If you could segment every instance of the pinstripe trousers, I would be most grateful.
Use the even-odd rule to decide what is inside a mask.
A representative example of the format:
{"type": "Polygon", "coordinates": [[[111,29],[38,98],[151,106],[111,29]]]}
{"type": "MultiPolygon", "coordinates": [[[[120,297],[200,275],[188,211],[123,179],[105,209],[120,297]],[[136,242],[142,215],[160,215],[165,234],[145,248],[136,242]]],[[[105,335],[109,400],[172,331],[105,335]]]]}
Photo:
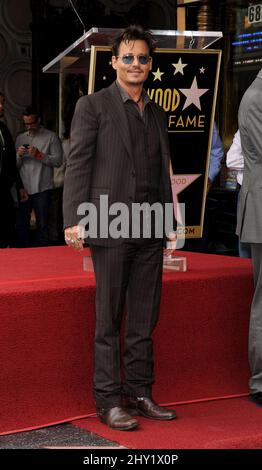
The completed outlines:
{"type": "Polygon", "coordinates": [[[161,239],[142,239],[126,241],[114,247],[90,246],[96,279],[96,312],[95,357],[94,392],[97,407],[108,408],[121,405],[121,394],[124,393],[131,396],[144,396],[151,397],[151,388],[154,381],[153,360],[153,348],[151,336],[158,319],[162,284],[163,242],[161,239]],[[122,320],[124,324],[124,345],[120,340],[120,335],[122,320]],[[123,358],[120,353],[123,345],[123,358]]]}

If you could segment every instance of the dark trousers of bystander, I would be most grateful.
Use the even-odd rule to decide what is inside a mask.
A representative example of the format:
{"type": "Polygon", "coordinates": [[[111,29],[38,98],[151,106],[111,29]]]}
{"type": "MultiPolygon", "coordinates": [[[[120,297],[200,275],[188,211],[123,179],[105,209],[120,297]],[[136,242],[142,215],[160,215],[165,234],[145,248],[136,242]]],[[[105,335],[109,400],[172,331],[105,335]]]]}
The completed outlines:
{"type": "Polygon", "coordinates": [[[48,245],[48,220],[50,197],[50,190],[30,195],[27,201],[21,202],[19,205],[16,221],[16,233],[17,243],[18,247],[41,246],[45,246],[48,245]],[[30,235],[30,227],[31,213],[34,208],[36,219],[36,236],[34,241],[32,242],[30,235]]]}

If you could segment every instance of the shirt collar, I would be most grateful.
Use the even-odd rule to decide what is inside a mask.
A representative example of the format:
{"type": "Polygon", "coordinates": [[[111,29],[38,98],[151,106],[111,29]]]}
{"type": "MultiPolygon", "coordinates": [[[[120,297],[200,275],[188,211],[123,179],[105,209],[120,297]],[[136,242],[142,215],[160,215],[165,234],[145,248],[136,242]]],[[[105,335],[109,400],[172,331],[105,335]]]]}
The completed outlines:
{"type": "Polygon", "coordinates": [[[31,136],[29,133],[29,131],[26,131],[27,136],[31,137],[35,137],[40,134],[41,134],[43,130],[43,126],[41,124],[39,128],[37,131],[34,135],[35,136],[31,136]]]}
{"type": "MultiPolygon", "coordinates": [[[[127,92],[119,83],[116,79],[116,85],[120,93],[122,99],[125,104],[128,100],[134,101],[130,95],[127,92]]],[[[145,105],[150,102],[150,99],[145,89],[143,89],[142,92],[142,99],[145,105]]]]}

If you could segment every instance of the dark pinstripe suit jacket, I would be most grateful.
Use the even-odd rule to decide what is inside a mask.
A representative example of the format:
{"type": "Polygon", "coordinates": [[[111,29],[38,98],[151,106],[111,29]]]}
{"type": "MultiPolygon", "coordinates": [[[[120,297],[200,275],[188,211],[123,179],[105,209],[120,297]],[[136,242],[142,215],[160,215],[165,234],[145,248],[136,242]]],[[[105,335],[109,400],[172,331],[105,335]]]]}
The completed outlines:
{"type": "MultiPolygon", "coordinates": [[[[103,194],[108,195],[109,204],[116,202],[122,202],[130,206],[135,197],[136,182],[131,141],[127,117],[125,112],[124,105],[115,81],[111,86],[96,93],[81,97],[78,101],[72,123],[70,149],[66,171],[64,187],[64,228],[76,225],[83,216],[77,215],[77,207],[84,202],[91,202],[97,207],[99,216],[99,197],[103,194]]],[[[162,169],[160,194],[162,202],[172,202],[172,196],[170,180],[170,161],[168,137],[166,126],[166,118],[163,110],[152,102],[152,108],[159,128],[161,147],[161,165],[162,169]]],[[[107,240],[103,238],[88,239],[88,243],[94,243],[106,246],[123,242],[118,240],[107,240]]]]}

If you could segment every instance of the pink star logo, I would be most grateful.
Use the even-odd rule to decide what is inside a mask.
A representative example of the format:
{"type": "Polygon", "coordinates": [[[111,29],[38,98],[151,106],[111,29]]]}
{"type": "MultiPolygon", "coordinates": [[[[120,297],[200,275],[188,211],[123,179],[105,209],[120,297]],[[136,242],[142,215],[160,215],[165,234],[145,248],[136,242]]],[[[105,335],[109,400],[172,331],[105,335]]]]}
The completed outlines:
{"type": "Polygon", "coordinates": [[[197,80],[195,76],[194,79],[191,85],[191,88],[187,89],[178,89],[186,96],[186,100],[184,105],[183,110],[190,106],[192,104],[196,106],[199,110],[201,110],[200,97],[208,91],[210,89],[202,89],[198,88],[197,80]]]}

